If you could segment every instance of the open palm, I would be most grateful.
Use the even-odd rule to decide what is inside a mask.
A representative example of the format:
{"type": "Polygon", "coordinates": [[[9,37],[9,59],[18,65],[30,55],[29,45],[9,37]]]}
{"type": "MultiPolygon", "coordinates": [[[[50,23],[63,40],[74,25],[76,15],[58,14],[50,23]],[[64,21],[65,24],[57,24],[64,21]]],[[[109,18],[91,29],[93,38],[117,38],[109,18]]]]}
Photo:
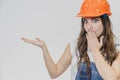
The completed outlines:
{"type": "Polygon", "coordinates": [[[21,38],[24,42],[29,43],[42,48],[45,44],[45,42],[44,41],[39,39],[40,38],[37,38],[34,40],[22,37],[23,38],[21,38]]]}

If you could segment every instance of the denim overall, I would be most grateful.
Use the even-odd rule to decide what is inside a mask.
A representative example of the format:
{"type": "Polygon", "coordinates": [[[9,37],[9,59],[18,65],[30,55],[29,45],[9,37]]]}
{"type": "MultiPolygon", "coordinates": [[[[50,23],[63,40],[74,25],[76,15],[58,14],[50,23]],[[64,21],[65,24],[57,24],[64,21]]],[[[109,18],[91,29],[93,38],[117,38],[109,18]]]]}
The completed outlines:
{"type": "Polygon", "coordinates": [[[86,64],[83,62],[82,62],[79,67],[80,71],[78,72],[77,73],[75,80],[103,80],[101,76],[99,74],[96,67],[94,62],[92,62],[90,63],[91,73],[91,79],[88,78],[86,70],[86,64]],[[80,73],[81,73],[81,74],[80,75],[80,73]]]}

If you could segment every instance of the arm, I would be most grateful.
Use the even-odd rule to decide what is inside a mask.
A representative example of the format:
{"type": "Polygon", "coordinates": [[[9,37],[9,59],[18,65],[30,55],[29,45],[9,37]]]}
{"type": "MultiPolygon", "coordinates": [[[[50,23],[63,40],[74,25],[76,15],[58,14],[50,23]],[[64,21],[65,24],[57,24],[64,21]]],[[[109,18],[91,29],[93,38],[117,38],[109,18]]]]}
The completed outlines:
{"type": "Polygon", "coordinates": [[[100,52],[101,51],[94,51],[93,53],[93,57],[97,68],[98,70],[98,71],[103,78],[105,80],[119,80],[120,76],[120,54],[114,62],[113,63],[111,67],[104,59],[100,52]],[[99,57],[99,58],[98,59],[98,57],[99,57]]]}
{"type": "Polygon", "coordinates": [[[104,58],[99,50],[101,48],[102,44],[103,35],[102,38],[101,36],[100,43],[98,40],[94,31],[90,31],[86,34],[88,45],[88,46],[92,52],[93,56],[97,69],[99,73],[102,77],[104,80],[118,80],[120,77],[120,54],[114,62],[113,62],[112,66],[109,65],[104,59],[104,58]]]}
{"type": "Polygon", "coordinates": [[[32,40],[24,38],[21,39],[28,43],[35,45],[41,48],[42,49],[45,62],[48,72],[51,78],[55,78],[62,74],[68,67],[70,65],[72,57],[71,56],[70,48],[70,44],[67,45],[63,54],[63,55],[57,63],[58,64],[55,64],[50,55],[46,45],[44,41],[43,41],[38,38],[35,39],[37,40],[32,40]]]}
{"type": "Polygon", "coordinates": [[[46,66],[48,70],[49,74],[51,77],[51,78],[55,78],[59,76],[61,74],[67,69],[71,62],[71,57],[70,50],[70,46],[68,43],[67,47],[66,47],[64,52],[62,56],[58,62],[57,63],[56,65],[51,58],[47,49],[47,47],[45,47],[41,50],[43,50],[43,54],[46,66]]]}

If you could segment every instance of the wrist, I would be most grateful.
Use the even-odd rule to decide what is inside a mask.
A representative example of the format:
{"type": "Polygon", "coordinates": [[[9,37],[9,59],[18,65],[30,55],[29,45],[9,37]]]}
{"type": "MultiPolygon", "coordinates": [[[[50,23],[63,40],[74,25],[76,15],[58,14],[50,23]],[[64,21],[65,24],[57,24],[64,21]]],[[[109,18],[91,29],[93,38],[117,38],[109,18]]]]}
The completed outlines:
{"type": "Polygon", "coordinates": [[[46,44],[44,42],[41,47],[40,45],[40,47],[42,50],[46,50],[47,48],[46,44]]]}
{"type": "Polygon", "coordinates": [[[91,51],[94,53],[92,54],[96,54],[100,52],[100,50],[96,49],[91,51]]]}

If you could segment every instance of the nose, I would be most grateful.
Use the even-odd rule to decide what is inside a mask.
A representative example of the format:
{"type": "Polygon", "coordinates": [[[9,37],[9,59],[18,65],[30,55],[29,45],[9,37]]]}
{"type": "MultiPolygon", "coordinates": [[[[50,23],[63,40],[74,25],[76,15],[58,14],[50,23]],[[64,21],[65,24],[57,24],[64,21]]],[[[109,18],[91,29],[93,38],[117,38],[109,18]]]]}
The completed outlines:
{"type": "Polygon", "coordinates": [[[91,30],[93,27],[93,25],[91,21],[88,21],[88,24],[86,26],[88,30],[91,30]]]}

